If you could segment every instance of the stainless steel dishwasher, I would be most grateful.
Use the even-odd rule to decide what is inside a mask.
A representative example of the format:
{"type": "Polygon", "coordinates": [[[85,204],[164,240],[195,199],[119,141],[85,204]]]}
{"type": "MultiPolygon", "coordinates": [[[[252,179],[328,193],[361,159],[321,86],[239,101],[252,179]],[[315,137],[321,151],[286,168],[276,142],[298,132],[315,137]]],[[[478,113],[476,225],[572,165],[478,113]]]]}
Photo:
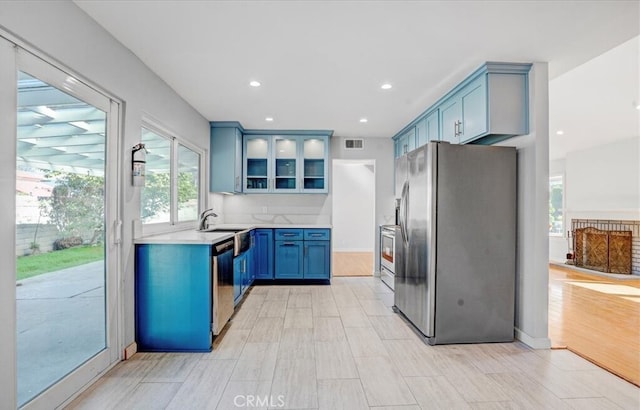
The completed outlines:
{"type": "Polygon", "coordinates": [[[234,237],[214,245],[213,244],[212,257],[213,262],[212,281],[212,324],[211,328],[214,336],[220,333],[234,312],[233,275],[234,237]]]}

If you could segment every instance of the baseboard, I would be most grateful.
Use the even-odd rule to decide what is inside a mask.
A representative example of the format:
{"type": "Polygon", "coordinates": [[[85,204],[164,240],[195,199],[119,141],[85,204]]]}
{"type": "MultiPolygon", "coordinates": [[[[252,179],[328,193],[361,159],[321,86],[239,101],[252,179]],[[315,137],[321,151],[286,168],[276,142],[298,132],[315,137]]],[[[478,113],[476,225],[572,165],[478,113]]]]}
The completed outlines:
{"type": "Polygon", "coordinates": [[[548,337],[542,338],[534,338],[517,328],[515,328],[515,333],[516,339],[522,342],[530,347],[534,349],[551,349],[551,342],[548,337]]]}
{"type": "Polygon", "coordinates": [[[133,342],[124,349],[124,356],[123,360],[127,360],[132,357],[136,352],[137,354],[137,343],[135,342],[133,342]]]}

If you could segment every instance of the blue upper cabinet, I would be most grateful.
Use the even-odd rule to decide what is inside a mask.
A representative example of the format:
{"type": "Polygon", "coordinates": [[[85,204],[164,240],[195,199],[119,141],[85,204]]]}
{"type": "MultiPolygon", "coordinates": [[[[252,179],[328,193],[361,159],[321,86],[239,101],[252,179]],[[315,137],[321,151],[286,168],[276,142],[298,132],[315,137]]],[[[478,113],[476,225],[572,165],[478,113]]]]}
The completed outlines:
{"type": "Polygon", "coordinates": [[[242,192],[243,128],[238,122],[211,122],[210,149],[210,191],[215,192],[238,193],[242,192]]]}
{"type": "Polygon", "coordinates": [[[503,63],[487,62],[430,107],[421,115],[402,129],[393,137],[395,144],[395,157],[400,156],[405,152],[404,145],[410,146],[409,142],[404,142],[408,131],[417,130],[416,143],[418,147],[432,140],[439,140],[457,143],[491,144],[518,135],[523,135],[529,133],[528,118],[528,74],[532,64],[518,63],[503,63]]]}
{"type": "Polygon", "coordinates": [[[271,151],[272,137],[262,135],[258,136],[244,136],[244,178],[243,191],[247,193],[264,193],[271,192],[271,185],[273,179],[271,169],[271,151]]]}
{"type": "Polygon", "coordinates": [[[488,124],[487,117],[486,88],[486,83],[485,78],[481,77],[468,84],[441,105],[441,140],[453,143],[463,143],[472,139],[473,137],[486,134],[488,124]]]}
{"type": "Polygon", "coordinates": [[[291,135],[287,132],[281,132],[277,135],[244,135],[244,177],[243,192],[248,193],[328,193],[329,134],[317,135],[307,130],[300,135],[291,135]]]}
{"type": "Polygon", "coordinates": [[[328,193],[328,180],[329,140],[327,136],[304,136],[300,138],[301,144],[301,173],[302,179],[301,188],[301,192],[306,193],[328,193]]]}
{"type": "Polygon", "coordinates": [[[403,155],[412,150],[416,148],[416,127],[411,127],[395,138],[395,146],[394,148],[396,157],[403,155]]]}

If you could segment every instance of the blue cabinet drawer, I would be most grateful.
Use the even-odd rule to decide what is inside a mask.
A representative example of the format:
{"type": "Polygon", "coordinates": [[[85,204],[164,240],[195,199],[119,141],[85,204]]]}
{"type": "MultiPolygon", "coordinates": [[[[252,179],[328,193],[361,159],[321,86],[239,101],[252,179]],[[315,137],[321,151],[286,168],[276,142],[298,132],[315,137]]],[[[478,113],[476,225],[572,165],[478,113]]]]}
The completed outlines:
{"type": "Polygon", "coordinates": [[[275,240],[284,240],[288,241],[297,240],[303,240],[303,229],[275,229],[275,240]]]}
{"type": "Polygon", "coordinates": [[[304,239],[305,241],[316,240],[323,240],[325,241],[330,240],[330,230],[328,229],[304,229],[304,239]]]}

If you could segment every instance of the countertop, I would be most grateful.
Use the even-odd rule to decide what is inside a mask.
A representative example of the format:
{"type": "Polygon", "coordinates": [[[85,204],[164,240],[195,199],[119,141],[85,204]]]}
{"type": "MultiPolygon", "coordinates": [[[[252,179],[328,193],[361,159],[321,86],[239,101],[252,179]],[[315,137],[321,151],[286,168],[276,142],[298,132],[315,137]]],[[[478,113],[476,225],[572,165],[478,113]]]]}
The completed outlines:
{"type": "MultiPolygon", "coordinates": [[[[194,229],[185,230],[142,237],[134,240],[134,244],[214,244],[233,237],[234,232],[218,232],[214,231],[206,232],[201,232],[194,229]]],[[[299,225],[289,224],[216,224],[209,227],[210,229],[214,228],[225,229],[256,229],[260,228],[269,229],[331,229],[332,225],[319,225],[303,224],[299,225]]]]}

